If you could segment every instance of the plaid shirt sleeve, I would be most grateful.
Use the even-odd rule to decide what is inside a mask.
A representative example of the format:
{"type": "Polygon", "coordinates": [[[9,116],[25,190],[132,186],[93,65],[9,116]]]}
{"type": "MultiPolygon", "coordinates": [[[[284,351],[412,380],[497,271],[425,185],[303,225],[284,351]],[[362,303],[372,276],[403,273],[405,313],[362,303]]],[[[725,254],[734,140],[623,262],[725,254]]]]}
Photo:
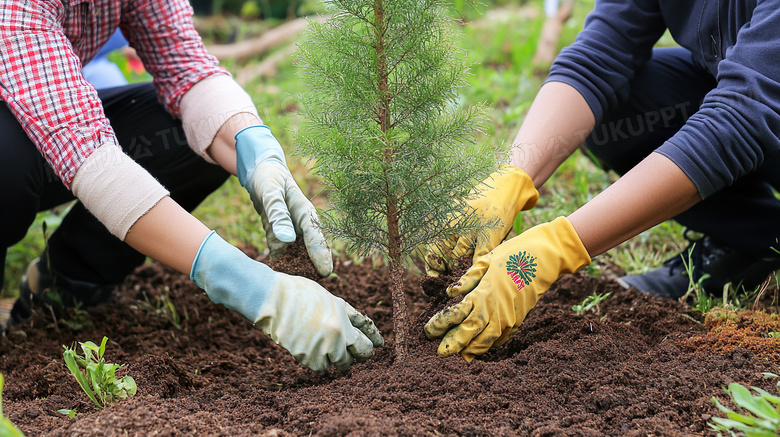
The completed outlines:
{"type": "Polygon", "coordinates": [[[182,97],[194,84],[214,74],[224,74],[230,76],[228,71],[219,66],[217,59],[208,53],[193,25],[193,11],[188,1],[184,0],[128,0],[119,25],[131,46],[135,48],[145,67],[151,74],[161,102],[171,114],[178,118],[181,117],[179,106],[182,97]]]}
{"type": "Polygon", "coordinates": [[[97,148],[105,144],[118,144],[114,132],[105,116],[101,103],[93,86],[84,79],[80,71],[81,64],[63,30],[58,18],[57,2],[30,0],[23,2],[6,2],[0,10],[0,95],[48,162],[68,189],[81,163],[97,148]]]}

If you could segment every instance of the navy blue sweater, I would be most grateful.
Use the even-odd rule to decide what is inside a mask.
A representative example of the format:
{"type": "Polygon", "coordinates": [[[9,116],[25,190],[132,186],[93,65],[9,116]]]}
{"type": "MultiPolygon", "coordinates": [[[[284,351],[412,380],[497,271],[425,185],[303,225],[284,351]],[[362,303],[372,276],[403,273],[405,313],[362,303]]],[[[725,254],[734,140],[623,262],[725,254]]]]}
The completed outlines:
{"type": "Polygon", "coordinates": [[[674,161],[695,184],[703,198],[731,184],[737,179],[761,166],[766,156],[780,150],[780,12],[780,0],[597,0],[595,8],[587,18],[584,29],[572,45],[562,50],[551,69],[548,81],[564,82],[574,87],[584,96],[599,123],[605,113],[626,102],[629,90],[629,81],[651,56],[653,46],[668,27],[675,41],[692,52],[695,63],[710,72],[717,81],[717,87],[707,94],[699,111],[671,138],[656,151],[674,161]]]}

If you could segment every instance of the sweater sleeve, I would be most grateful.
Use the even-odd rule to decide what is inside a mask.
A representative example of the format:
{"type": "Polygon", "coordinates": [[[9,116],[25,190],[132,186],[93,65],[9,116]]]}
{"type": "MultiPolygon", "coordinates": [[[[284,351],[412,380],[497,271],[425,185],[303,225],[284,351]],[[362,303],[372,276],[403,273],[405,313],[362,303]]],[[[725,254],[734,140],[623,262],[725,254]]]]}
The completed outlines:
{"type": "Polygon", "coordinates": [[[780,150],[780,50],[777,45],[780,40],[780,12],[776,2],[765,1],[758,4],[749,23],[743,26],[738,33],[736,44],[726,51],[724,59],[718,64],[717,87],[707,94],[699,111],[693,115],[678,133],[656,151],[676,163],[695,184],[704,199],[761,166],[766,155],[780,150]]]}
{"type": "Polygon", "coordinates": [[[667,29],[656,0],[598,0],[594,9],[587,17],[584,28],[578,35],[574,43],[561,51],[552,66],[547,81],[563,82],[573,87],[584,97],[594,114],[597,124],[602,120],[603,115],[628,99],[629,83],[636,71],[650,59],[653,46],[667,29]]]}

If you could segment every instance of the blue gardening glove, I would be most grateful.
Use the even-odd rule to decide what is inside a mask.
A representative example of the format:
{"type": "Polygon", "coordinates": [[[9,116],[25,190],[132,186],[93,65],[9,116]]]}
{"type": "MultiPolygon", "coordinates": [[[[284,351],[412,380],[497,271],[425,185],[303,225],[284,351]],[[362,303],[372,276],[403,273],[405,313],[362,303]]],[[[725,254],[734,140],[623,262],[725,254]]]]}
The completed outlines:
{"type": "Polygon", "coordinates": [[[342,299],[331,294],[317,283],[308,279],[276,272],[264,264],[253,260],[212,231],[203,241],[193,263],[190,276],[207,294],[211,300],[241,314],[254,323],[268,336],[279,345],[289,351],[296,360],[312,370],[323,371],[334,365],[344,373],[355,361],[363,362],[372,356],[374,346],[380,346],[385,343],[372,320],[359,312],[342,299]]]}
{"type": "Polygon", "coordinates": [[[316,209],[303,193],[293,178],[287,166],[282,148],[267,126],[259,125],[243,129],[235,135],[237,155],[237,175],[241,184],[249,193],[256,210],[261,216],[270,252],[272,258],[280,255],[287,245],[294,242],[297,234],[302,234],[309,255],[320,276],[328,276],[333,270],[332,254],[319,227],[316,209]]]}

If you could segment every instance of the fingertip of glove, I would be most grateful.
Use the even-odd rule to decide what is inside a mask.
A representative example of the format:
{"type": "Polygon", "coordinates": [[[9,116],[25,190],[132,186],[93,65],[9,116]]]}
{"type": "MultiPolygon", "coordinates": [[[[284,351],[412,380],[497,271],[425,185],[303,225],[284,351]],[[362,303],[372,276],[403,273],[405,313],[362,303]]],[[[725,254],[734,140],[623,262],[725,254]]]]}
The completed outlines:
{"type": "Polygon", "coordinates": [[[286,226],[274,227],[274,232],[276,236],[281,242],[286,243],[293,243],[296,239],[296,235],[294,229],[290,228],[286,226]]]}
{"type": "Polygon", "coordinates": [[[330,276],[333,272],[333,264],[332,260],[327,263],[322,263],[314,261],[315,268],[320,276],[324,278],[330,276]]]}
{"type": "Polygon", "coordinates": [[[459,352],[455,350],[452,345],[443,341],[442,341],[439,346],[437,350],[437,354],[442,357],[445,358],[449,357],[459,352]]]}

